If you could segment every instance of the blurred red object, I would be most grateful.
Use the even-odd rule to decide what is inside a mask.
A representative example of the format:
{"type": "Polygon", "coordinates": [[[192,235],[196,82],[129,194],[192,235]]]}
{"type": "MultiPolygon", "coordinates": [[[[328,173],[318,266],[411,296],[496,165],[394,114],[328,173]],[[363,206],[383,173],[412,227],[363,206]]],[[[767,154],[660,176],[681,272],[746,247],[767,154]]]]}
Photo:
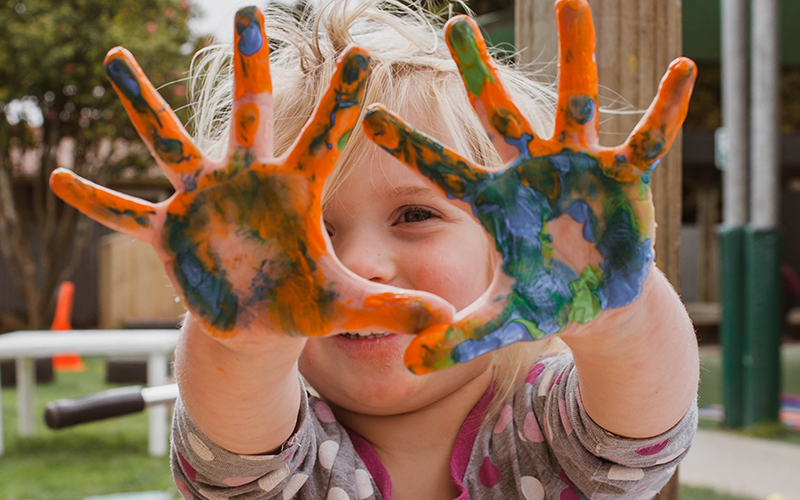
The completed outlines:
{"type": "MultiPolygon", "coordinates": [[[[72,282],[66,281],[61,283],[59,290],[55,315],[51,326],[51,330],[56,331],[71,330],[71,317],[75,287],[72,282]]],[[[75,372],[84,371],[86,368],[85,364],[80,356],[74,353],[66,353],[53,356],[53,369],[57,372],[75,372]]]]}

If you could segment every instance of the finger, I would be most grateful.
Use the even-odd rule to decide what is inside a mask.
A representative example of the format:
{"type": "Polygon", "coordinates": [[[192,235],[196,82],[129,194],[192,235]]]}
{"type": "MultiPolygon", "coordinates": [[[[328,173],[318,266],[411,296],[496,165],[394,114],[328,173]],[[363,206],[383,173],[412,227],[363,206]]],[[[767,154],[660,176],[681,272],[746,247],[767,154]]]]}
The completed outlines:
{"type": "Polygon", "coordinates": [[[386,290],[368,295],[354,307],[351,303],[344,306],[348,320],[343,324],[343,328],[347,331],[381,330],[402,333],[418,333],[432,325],[450,321],[454,313],[452,306],[442,299],[431,294],[406,291],[385,286],[386,290]]]}
{"type": "Polygon", "coordinates": [[[520,341],[528,341],[543,337],[545,333],[538,329],[532,322],[522,319],[519,313],[515,312],[515,305],[519,300],[517,294],[509,289],[514,281],[502,272],[495,274],[495,279],[487,292],[470,307],[460,312],[455,323],[436,325],[417,335],[406,350],[404,361],[411,371],[417,374],[423,374],[443,369],[469,361],[490,352],[520,341]]]}
{"type": "Polygon", "coordinates": [[[622,170],[628,169],[632,172],[629,178],[648,173],[667,152],[674,141],[686,116],[691,95],[696,77],[696,65],[688,58],[679,58],[672,62],[659,87],[658,94],[625,143],[614,150],[614,160],[610,164],[610,174],[624,175],[622,170]]]}
{"type": "Polygon", "coordinates": [[[368,74],[370,57],[368,52],[361,48],[353,46],[345,50],[337,62],[337,67],[329,86],[309,121],[305,126],[298,139],[291,149],[286,162],[287,167],[304,172],[322,181],[330,174],[349,136],[359,117],[365,81],[368,74]]]}
{"type": "Polygon", "coordinates": [[[590,9],[586,0],[558,0],[556,6],[559,40],[559,71],[557,112],[553,139],[561,141],[566,144],[584,147],[598,143],[598,88],[597,67],[594,59],[595,35],[590,9]]]}
{"type": "Polygon", "coordinates": [[[156,214],[154,205],[145,201],[105,188],[80,177],[68,170],[61,168],[54,170],[50,178],[50,187],[56,195],[67,203],[87,216],[109,228],[140,240],[150,242],[153,234],[153,219],[156,214]]]}
{"type": "Polygon", "coordinates": [[[368,109],[363,122],[365,134],[376,144],[400,161],[417,170],[442,190],[445,194],[461,199],[473,199],[484,182],[491,178],[491,174],[445,146],[408,125],[400,118],[378,103],[368,109]]]}
{"type": "Polygon", "coordinates": [[[509,96],[500,79],[497,68],[489,53],[479,28],[475,21],[467,16],[457,16],[447,23],[445,37],[452,56],[458,67],[465,85],[471,104],[480,118],[489,137],[504,162],[509,162],[521,155],[530,154],[529,144],[537,140],[529,124],[509,96]]]}
{"type": "Polygon", "coordinates": [[[346,268],[337,258],[330,254],[325,254],[317,258],[318,265],[336,298],[334,329],[338,332],[368,332],[388,332],[415,334],[435,324],[451,322],[455,313],[453,306],[443,299],[430,293],[402,289],[363,279],[346,268]]]}
{"type": "Polygon", "coordinates": [[[108,52],[104,62],[104,69],[141,138],[174,187],[186,190],[193,186],[199,171],[202,155],[172,110],[151,84],[131,54],[123,47],[117,47],[108,52]]]}
{"type": "Polygon", "coordinates": [[[243,8],[237,12],[235,22],[233,67],[234,65],[234,93],[232,115],[231,140],[229,150],[229,157],[239,148],[249,148],[257,159],[272,157],[272,86],[269,65],[269,45],[264,29],[264,15],[258,8],[251,6],[243,8]]]}

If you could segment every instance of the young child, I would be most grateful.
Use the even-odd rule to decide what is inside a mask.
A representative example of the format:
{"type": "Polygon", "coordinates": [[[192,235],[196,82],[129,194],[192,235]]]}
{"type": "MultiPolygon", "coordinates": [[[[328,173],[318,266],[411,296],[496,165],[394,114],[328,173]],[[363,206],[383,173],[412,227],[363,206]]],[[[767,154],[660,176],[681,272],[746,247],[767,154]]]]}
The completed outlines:
{"type": "Polygon", "coordinates": [[[654,225],[647,176],[671,142],[684,117],[695,68],[685,60],[673,64],[653,106],[626,144],[612,150],[598,147],[593,27],[585,0],[559,0],[560,76],[558,100],[516,70],[491,63],[476,27],[466,18],[450,23],[445,38],[457,62],[450,56],[439,32],[422,13],[389,1],[323,2],[300,24],[279,12],[245,8],[237,14],[234,48],[204,58],[194,143],[127,53],[117,48],[108,55],[106,69],[143,138],[177,190],[171,200],[155,205],[116,194],[59,170],[52,187],[64,199],[106,225],[154,244],[188,309],[175,364],[181,395],[174,416],[172,464],[177,486],[185,498],[420,499],[505,499],[650,498],[664,485],[691,444],[696,423],[697,347],[690,321],[676,293],[653,263],[654,225]],[[569,347],[543,354],[542,342],[517,342],[556,333],[569,347]]]}

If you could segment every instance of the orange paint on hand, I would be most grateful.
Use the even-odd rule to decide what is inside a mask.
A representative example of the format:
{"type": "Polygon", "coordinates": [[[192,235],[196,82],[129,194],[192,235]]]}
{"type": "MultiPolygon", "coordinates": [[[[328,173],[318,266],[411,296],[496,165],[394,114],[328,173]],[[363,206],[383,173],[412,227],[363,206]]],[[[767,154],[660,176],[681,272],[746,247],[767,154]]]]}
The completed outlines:
{"type": "Polygon", "coordinates": [[[419,375],[429,373],[435,369],[434,366],[446,360],[450,354],[451,349],[447,348],[448,335],[451,330],[449,324],[441,324],[430,327],[416,336],[407,349],[404,356],[404,362],[411,371],[419,375]]]}
{"type": "Polygon", "coordinates": [[[135,128],[153,156],[161,161],[174,185],[178,185],[177,180],[180,174],[188,174],[196,171],[202,156],[197,148],[173,111],[156,90],[131,54],[123,47],[117,47],[109,51],[104,61],[104,67],[113,87],[120,98],[135,128]]]}
{"type": "Polygon", "coordinates": [[[248,148],[253,146],[254,139],[258,129],[260,112],[258,107],[255,103],[250,103],[237,108],[234,120],[234,124],[236,128],[236,137],[240,146],[248,148]]]}
{"type": "Polygon", "coordinates": [[[51,174],[50,185],[54,193],[75,208],[96,221],[118,231],[131,235],[141,234],[145,230],[150,229],[150,219],[155,213],[153,205],[124,195],[118,194],[79,177],[71,171],[64,169],[58,169],[51,174]]]}
{"type": "Polygon", "coordinates": [[[264,15],[259,9],[248,7],[239,11],[235,20],[234,45],[235,50],[234,61],[234,99],[240,99],[248,93],[257,95],[266,92],[272,94],[271,76],[269,69],[269,44],[264,28],[264,15]]]}

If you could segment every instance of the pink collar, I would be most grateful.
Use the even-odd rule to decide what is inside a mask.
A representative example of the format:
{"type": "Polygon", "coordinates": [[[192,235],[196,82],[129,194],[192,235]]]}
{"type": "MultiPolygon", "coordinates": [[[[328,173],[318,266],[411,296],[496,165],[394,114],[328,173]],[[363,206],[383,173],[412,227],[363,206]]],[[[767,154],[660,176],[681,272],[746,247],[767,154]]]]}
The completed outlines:
{"type": "MultiPolygon", "coordinates": [[[[493,396],[493,389],[491,385],[485,392],[479,401],[472,409],[466,418],[459,431],[451,454],[450,465],[451,477],[458,492],[457,500],[469,500],[469,493],[464,485],[463,481],[477,434],[493,396]]],[[[365,464],[370,474],[374,480],[384,500],[391,500],[391,491],[392,487],[390,475],[368,441],[350,429],[345,428],[357,453],[365,464]]]]}

